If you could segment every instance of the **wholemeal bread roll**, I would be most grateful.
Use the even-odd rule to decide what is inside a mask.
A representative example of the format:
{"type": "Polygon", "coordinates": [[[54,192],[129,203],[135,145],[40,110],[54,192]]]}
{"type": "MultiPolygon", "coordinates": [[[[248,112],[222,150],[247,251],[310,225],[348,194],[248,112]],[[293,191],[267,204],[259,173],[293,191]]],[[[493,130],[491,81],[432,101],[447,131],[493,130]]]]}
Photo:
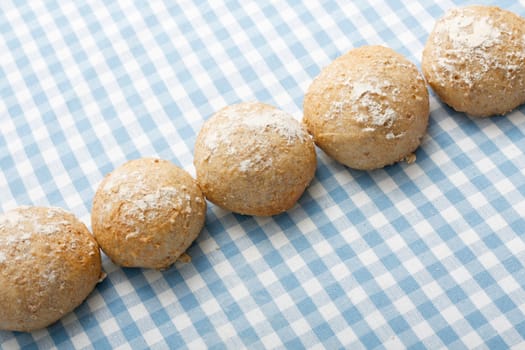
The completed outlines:
{"type": "Polygon", "coordinates": [[[365,46],[351,50],[324,68],[311,84],[304,98],[304,122],[320,148],[340,163],[352,168],[366,170],[379,168],[401,160],[413,161],[416,157],[412,154],[419,145],[426,131],[429,113],[429,102],[428,93],[423,79],[415,65],[391,49],[380,46],[365,46]]]}
{"type": "Polygon", "coordinates": [[[422,69],[426,79],[431,87],[444,102],[456,110],[473,116],[482,117],[504,114],[525,102],[525,19],[513,13],[496,7],[484,6],[470,6],[450,10],[442,18],[437,21],[426,43],[422,57],[422,69]]]}
{"type": "Polygon", "coordinates": [[[168,161],[150,158],[142,158],[127,162],[106,176],[100,185],[94,197],[92,212],[92,226],[95,237],[104,252],[114,263],[126,267],[137,267],[163,269],[172,265],[197,237],[203,227],[205,221],[206,203],[200,188],[189,174],[168,161]]]}
{"type": "Polygon", "coordinates": [[[22,207],[0,215],[0,329],[15,331],[31,331],[40,329],[52,324],[81,304],[94,288],[102,275],[100,254],[98,245],[84,224],[71,214],[59,208],[31,207],[22,207]]]}
{"type": "Polygon", "coordinates": [[[258,102],[246,102],[225,107],[212,116],[203,126],[197,138],[194,157],[197,179],[207,198],[212,202],[224,208],[240,214],[260,216],[270,216],[286,211],[294,205],[314,176],[316,165],[315,148],[310,136],[297,120],[286,113],[269,105],[258,102]]]}

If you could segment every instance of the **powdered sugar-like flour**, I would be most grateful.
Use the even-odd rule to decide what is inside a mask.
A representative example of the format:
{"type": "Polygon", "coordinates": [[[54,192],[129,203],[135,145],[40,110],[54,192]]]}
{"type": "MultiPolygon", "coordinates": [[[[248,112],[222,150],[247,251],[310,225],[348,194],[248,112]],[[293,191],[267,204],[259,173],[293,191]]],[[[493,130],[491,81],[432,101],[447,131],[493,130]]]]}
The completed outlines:
{"type": "MultiPolygon", "coordinates": [[[[59,255],[65,251],[76,248],[79,243],[79,239],[73,235],[68,236],[68,242],[58,243],[56,238],[50,238],[49,243],[46,240],[42,241],[41,237],[52,236],[67,232],[72,223],[58,217],[70,214],[60,208],[46,208],[47,214],[43,217],[41,211],[34,211],[27,207],[19,207],[18,209],[4,214],[0,216],[0,265],[5,264],[14,268],[18,264],[23,264],[27,266],[41,264],[39,256],[48,255],[54,261],[59,261],[59,255]],[[38,239],[39,245],[43,244],[47,247],[45,252],[38,252],[36,256],[33,243],[38,239]]],[[[60,274],[61,264],[51,264],[41,267],[39,275],[31,277],[39,290],[45,290],[46,286],[54,282],[60,274]]]]}
{"type": "MultiPolygon", "coordinates": [[[[111,174],[102,188],[102,190],[115,196],[114,200],[103,203],[103,212],[109,215],[111,211],[115,209],[115,205],[120,205],[120,218],[123,222],[127,222],[130,227],[134,227],[134,231],[127,234],[126,239],[140,234],[139,224],[143,223],[152,222],[165,215],[172,210],[175,209],[181,212],[191,213],[191,196],[185,192],[185,187],[178,188],[171,186],[162,186],[152,185],[144,172],[138,171],[132,171],[130,172],[115,172],[111,174]]],[[[112,225],[109,221],[107,224],[112,225]]]]}
{"type": "Polygon", "coordinates": [[[507,46],[508,39],[512,34],[508,24],[494,21],[490,16],[482,16],[470,9],[454,9],[450,11],[437,23],[434,31],[432,44],[435,52],[430,53],[434,61],[431,68],[436,74],[440,84],[445,84],[450,81],[458,79],[470,87],[483,78],[487,72],[497,69],[501,69],[508,79],[512,78],[515,71],[519,70],[521,66],[513,63],[525,59],[525,37],[524,37],[521,50],[515,50],[508,52],[504,52],[503,47],[507,46]],[[476,65],[477,69],[468,69],[472,65],[476,65]],[[497,49],[501,46],[502,50],[497,49]]]}
{"type": "Polygon", "coordinates": [[[356,121],[364,124],[366,131],[374,131],[376,126],[383,126],[390,127],[398,117],[396,111],[385,101],[389,95],[394,100],[399,93],[399,90],[394,88],[393,84],[387,80],[380,80],[374,77],[369,77],[365,76],[355,82],[350,80],[343,82],[344,86],[351,90],[349,94],[345,91],[341,91],[341,98],[334,100],[325,116],[326,119],[331,119],[338,118],[347,110],[356,121]]]}
{"type": "Polygon", "coordinates": [[[451,41],[454,48],[471,49],[484,46],[485,47],[490,47],[499,42],[502,33],[498,30],[497,31],[492,20],[488,17],[462,16],[452,16],[446,17],[442,26],[438,31],[438,33],[447,35],[451,41]]]}
{"type": "Polygon", "coordinates": [[[290,143],[299,140],[304,140],[309,136],[302,127],[299,122],[285,112],[277,109],[258,111],[249,110],[249,103],[246,108],[242,107],[238,107],[235,109],[231,109],[223,114],[224,118],[221,121],[220,127],[215,128],[208,133],[204,143],[207,148],[211,151],[215,151],[219,144],[231,146],[232,135],[239,129],[251,130],[256,135],[265,129],[271,129],[290,143]]]}
{"type": "MultiPolygon", "coordinates": [[[[4,235],[0,234],[0,248],[4,245],[10,245],[15,244],[29,240],[34,235],[50,235],[59,232],[64,226],[70,224],[64,220],[57,220],[47,223],[40,220],[38,216],[34,216],[29,210],[24,210],[26,207],[20,207],[19,210],[13,211],[0,216],[0,231],[11,232],[9,235],[4,235]]],[[[47,218],[51,219],[60,214],[66,213],[63,209],[51,207],[52,208],[47,208],[48,213],[47,218]]]]}
{"type": "Polygon", "coordinates": [[[263,109],[253,108],[256,103],[244,103],[232,106],[222,112],[220,122],[210,127],[203,142],[208,151],[208,158],[214,154],[221,147],[222,151],[233,158],[239,160],[238,170],[245,173],[251,169],[268,167],[272,165],[271,151],[273,147],[271,143],[263,133],[269,131],[283,138],[288,145],[298,141],[303,142],[311,137],[296,119],[285,112],[277,109],[263,109]],[[235,133],[248,133],[254,135],[241,144],[236,140],[235,133]],[[240,150],[248,149],[252,151],[249,158],[239,159],[240,150]]]}

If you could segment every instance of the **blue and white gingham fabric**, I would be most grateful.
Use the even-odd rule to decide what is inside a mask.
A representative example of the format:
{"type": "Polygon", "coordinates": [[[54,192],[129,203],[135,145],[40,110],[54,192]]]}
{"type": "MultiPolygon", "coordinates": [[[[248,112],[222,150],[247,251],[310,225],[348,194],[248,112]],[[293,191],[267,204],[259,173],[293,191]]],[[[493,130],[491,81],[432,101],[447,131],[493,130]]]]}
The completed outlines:
{"type": "MultiPolygon", "coordinates": [[[[504,117],[471,119],[446,107],[432,93],[430,125],[413,165],[401,163],[371,172],[348,170],[318,151],[319,165],[314,181],[294,209],[273,218],[257,218],[235,215],[210,204],[204,231],[188,251],[193,261],[162,271],[118,268],[105,257],[103,263],[108,276],[79,308],[49,328],[32,333],[0,332],[0,348],[92,348],[99,349],[160,348],[305,348],[352,349],[525,348],[525,136],[525,106],[504,117]]],[[[419,65],[422,49],[436,19],[447,9],[467,3],[458,1],[225,1],[32,1],[5,0],[0,5],[0,206],[3,211],[26,204],[60,206],[75,213],[89,226],[92,197],[103,176],[127,160],[149,155],[167,159],[193,173],[192,158],[195,137],[204,121],[215,111],[228,104],[255,99],[270,103],[301,119],[303,94],[320,69],[349,49],[366,44],[381,44],[391,47],[419,65]]],[[[484,1],[525,15],[525,4],[520,1],[484,1]]]]}

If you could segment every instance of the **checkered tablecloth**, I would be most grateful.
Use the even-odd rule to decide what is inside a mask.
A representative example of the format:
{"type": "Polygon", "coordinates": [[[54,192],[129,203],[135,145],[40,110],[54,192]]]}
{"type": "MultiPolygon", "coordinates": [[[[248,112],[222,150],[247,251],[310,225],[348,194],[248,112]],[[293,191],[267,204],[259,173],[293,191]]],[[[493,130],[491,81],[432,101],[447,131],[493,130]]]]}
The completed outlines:
{"type": "MultiPolygon", "coordinates": [[[[432,93],[430,125],[414,164],[401,163],[371,172],[348,170],[318,151],[319,166],[314,181],[294,209],[270,219],[238,216],[210,204],[205,228],[188,252],[193,260],[164,271],[119,268],[104,257],[103,264],[108,276],[78,309],[47,329],[30,333],[0,332],[0,348],[36,347],[115,349],[140,348],[350,348],[413,348],[525,348],[525,154],[525,106],[504,117],[471,119],[446,107],[432,93]]],[[[419,66],[422,49],[434,22],[446,9],[467,3],[458,1],[177,1],[68,1],[5,0],[0,5],[0,206],[3,211],[22,205],[53,205],[72,211],[89,226],[92,196],[104,175],[128,160],[148,155],[170,160],[194,174],[192,159],[194,140],[203,122],[218,108],[241,101],[257,100],[274,105],[301,119],[304,92],[320,69],[351,48],[367,44],[384,44],[401,53],[419,66]]],[[[525,3],[516,1],[485,1],[525,15],[525,3]]]]}

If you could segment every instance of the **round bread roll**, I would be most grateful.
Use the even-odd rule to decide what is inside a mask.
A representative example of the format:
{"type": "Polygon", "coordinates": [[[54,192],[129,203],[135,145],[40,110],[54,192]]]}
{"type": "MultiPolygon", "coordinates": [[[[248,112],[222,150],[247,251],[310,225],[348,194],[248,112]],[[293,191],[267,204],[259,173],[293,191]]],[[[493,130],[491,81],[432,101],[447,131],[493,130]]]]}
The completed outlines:
{"type": "Polygon", "coordinates": [[[314,144],[306,130],[290,115],[269,105],[258,102],[246,102],[225,107],[212,116],[203,126],[196,140],[194,160],[198,181],[206,196],[210,201],[224,208],[240,214],[260,216],[269,216],[278,214],[287,210],[295,204],[313,178],[316,167],[316,157],[314,144]]]}
{"type": "Polygon", "coordinates": [[[422,69],[427,82],[442,100],[457,111],[464,112],[472,116],[481,117],[505,114],[525,102],[525,19],[513,13],[496,7],[482,6],[470,6],[450,10],[442,18],[437,21],[423,51],[422,60],[422,69]]]}
{"type": "Polygon", "coordinates": [[[172,265],[197,237],[204,225],[206,208],[205,198],[194,179],[185,171],[168,161],[150,158],[142,158],[127,162],[106,176],[100,185],[94,197],[92,212],[92,226],[95,237],[104,252],[112,261],[120,266],[165,269],[172,265]]]}
{"type": "Polygon", "coordinates": [[[0,329],[4,330],[29,332],[49,326],[81,304],[94,288],[101,278],[101,259],[98,245],[84,224],[71,214],[59,208],[31,207],[20,207],[0,215],[0,329]]]}
{"type": "Polygon", "coordinates": [[[330,156],[339,162],[349,167],[364,170],[377,169],[404,159],[410,162],[414,161],[416,157],[412,154],[419,145],[426,131],[429,113],[429,99],[424,80],[415,66],[401,55],[388,48],[380,46],[365,46],[351,50],[335,60],[321,71],[309,87],[304,99],[304,121],[318,146],[330,156]]]}

